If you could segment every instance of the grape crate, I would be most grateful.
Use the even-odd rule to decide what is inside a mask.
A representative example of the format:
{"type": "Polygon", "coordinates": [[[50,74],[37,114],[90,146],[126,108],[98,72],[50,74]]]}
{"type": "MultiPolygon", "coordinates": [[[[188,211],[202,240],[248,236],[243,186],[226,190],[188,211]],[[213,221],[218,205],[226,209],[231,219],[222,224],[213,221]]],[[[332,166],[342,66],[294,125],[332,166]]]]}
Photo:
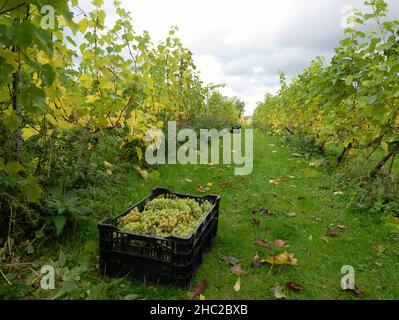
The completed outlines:
{"type": "Polygon", "coordinates": [[[209,249],[217,232],[219,211],[220,195],[195,196],[175,193],[163,188],[156,188],[149,196],[130,209],[113,219],[105,219],[98,223],[100,235],[100,274],[111,276],[127,276],[142,281],[169,284],[183,287],[188,285],[197,268],[201,263],[204,252],[209,249]]]}

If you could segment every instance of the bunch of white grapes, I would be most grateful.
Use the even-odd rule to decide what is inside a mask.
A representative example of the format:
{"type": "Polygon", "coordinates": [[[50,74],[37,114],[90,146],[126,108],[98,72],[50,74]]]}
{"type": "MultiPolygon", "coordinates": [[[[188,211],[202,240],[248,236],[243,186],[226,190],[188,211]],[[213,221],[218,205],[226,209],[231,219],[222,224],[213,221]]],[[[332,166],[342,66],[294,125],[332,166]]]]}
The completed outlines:
{"type": "Polygon", "coordinates": [[[119,220],[118,226],[121,230],[135,233],[165,238],[170,236],[181,237],[186,237],[196,228],[202,218],[208,213],[212,206],[209,201],[205,201],[201,204],[192,199],[184,198],[169,198],[159,197],[147,203],[141,214],[136,207],[119,220]]]}

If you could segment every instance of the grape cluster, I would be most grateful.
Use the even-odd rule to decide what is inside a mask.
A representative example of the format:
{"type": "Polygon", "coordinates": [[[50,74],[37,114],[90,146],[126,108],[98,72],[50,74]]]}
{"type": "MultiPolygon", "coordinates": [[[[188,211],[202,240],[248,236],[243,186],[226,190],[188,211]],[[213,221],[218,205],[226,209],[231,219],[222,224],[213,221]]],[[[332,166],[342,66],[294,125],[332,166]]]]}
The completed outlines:
{"type": "Polygon", "coordinates": [[[192,199],[184,198],[170,198],[158,197],[147,203],[141,214],[136,207],[126,215],[121,218],[117,226],[122,230],[130,232],[166,238],[170,236],[185,237],[189,235],[197,226],[202,218],[207,214],[213,205],[208,201],[200,203],[192,199]]]}

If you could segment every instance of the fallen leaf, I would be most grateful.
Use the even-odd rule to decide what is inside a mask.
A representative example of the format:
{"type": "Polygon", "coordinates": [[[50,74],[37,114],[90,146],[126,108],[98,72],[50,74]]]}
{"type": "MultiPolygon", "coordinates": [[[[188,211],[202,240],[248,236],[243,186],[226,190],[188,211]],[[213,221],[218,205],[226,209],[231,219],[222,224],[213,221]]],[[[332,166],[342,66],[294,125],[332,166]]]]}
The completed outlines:
{"type": "Polygon", "coordinates": [[[360,299],[363,299],[364,297],[364,292],[361,290],[355,285],[355,288],[354,289],[349,288],[343,291],[347,291],[352,293],[360,299]]]}
{"type": "Polygon", "coordinates": [[[201,295],[206,288],[208,283],[208,281],[205,277],[205,279],[198,283],[194,289],[188,293],[188,297],[191,299],[195,298],[197,296],[201,295]]]}
{"type": "Polygon", "coordinates": [[[378,253],[382,253],[385,252],[385,247],[384,249],[381,245],[377,244],[373,244],[372,247],[374,251],[378,253]]]}
{"type": "Polygon", "coordinates": [[[256,226],[259,227],[261,222],[260,221],[259,219],[254,219],[256,218],[252,219],[251,223],[256,226]]]}
{"type": "Polygon", "coordinates": [[[237,199],[236,198],[232,198],[231,201],[232,205],[235,205],[233,206],[237,205],[237,199]]]}
{"type": "Polygon", "coordinates": [[[322,219],[319,217],[314,217],[313,220],[317,222],[322,222],[322,219]]]}
{"type": "Polygon", "coordinates": [[[232,266],[233,266],[240,263],[240,261],[233,256],[229,256],[221,255],[219,257],[222,261],[226,261],[227,262],[232,266]]]}
{"type": "Polygon", "coordinates": [[[258,238],[257,237],[254,241],[254,244],[259,246],[262,247],[266,248],[270,248],[273,246],[270,243],[262,239],[258,238]]]}
{"type": "Polygon", "coordinates": [[[261,261],[263,263],[267,263],[273,265],[287,265],[296,266],[298,263],[298,261],[295,257],[294,259],[294,254],[285,252],[284,253],[274,256],[272,256],[266,259],[261,261]]]}
{"type": "Polygon", "coordinates": [[[250,273],[246,271],[241,268],[241,264],[239,263],[231,267],[231,272],[236,275],[239,276],[245,276],[249,274],[250,273]]]}
{"type": "Polygon", "coordinates": [[[269,182],[269,184],[277,185],[280,184],[281,181],[277,179],[270,179],[269,182]]]}
{"type": "Polygon", "coordinates": [[[213,183],[209,182],[207,184],[208,187],[212,187],[213,185],[213,183]]]}
{"type": "Polygon", "coordinates": [[[240,291],[241,285],[241,280],[239,276],[234,286],[234,291],[236,292],[240,291]]]}
{"type": "Polygon", "coordinates": [[[273,243],[274,246],[278,248],[281,248],[286,246],[287,242],[283,240],[279,239],[278,240],[274,240],[273,243]]]}
{"type": "Polygon", "coordinates": [[[270,289],[270,290],[273,295],[276,299],[285,299],[287,298],[284,292],[283,291],[284,288],[281,286],[276,286],[271,288],[270,289]]]}
{"type": "Polygon", "coordinates": [[[337,191],[337,192],[332,193],[337,196],[338,195],[342,195],[345,193],[341,191],[337,191]]]}
{"type": "Polygon", "coordinates": [[[353,291],[358,298],[363,299],[364,297],[364,292],[361,290],[356,286],[355,285],[355,289],[353,291]]]}
{"type": "Polygon", "coordinates": [[[184,180],[187,182],[190,183],[192,182],[192,180],[188,178],[184,180]]]}
{"type": "Polygon", "coordinates": [[[301,292],[305,290],[304,287],[296,282],[292,281],[290,281],[289,283],[288,281],[287,288],[288,288],[292,290],[293,291],[297,292],[301,292]]]}
{"type": "Polygon", "coordinates": [[[326,235],[326,236],[331,237],[337,237],[341,235],[341,229],[340,229],[336,227],[331,227],[327,230],[326,235]]]}
{"type": "Polygon", "coordinates": [[[209,189],[210,188],[206,188],[200,185],[199,185],[197,189],[198,192],[203,193],[207,192],[209,189]]]}
{"type": "Polygon", "coordinates": [[[224,187],[226,187],[232,184],[233,182],[231,180],[228,180],[224,181],[220,183],[219,182],[219,186],[224,187]]]}
{"type": "Polygon", "coordinates": [[[256,255],[252,260],[252,262],[251,262],[253,266],[258,267],[261,265],[261,260],[259,256],[260,255],[256,255]]]}
{"type": "Polygon", "coordinates": [[[285,216],[290,217],[296,217],[297,214],[294,212],[287,212],[286,214],[285,212],[285,216]]]}
{"type": "Polygon", "coordinates": [[[199,300],[204,301],[206,300],[205,296],[201,294],[199,296],[199,300]]]}

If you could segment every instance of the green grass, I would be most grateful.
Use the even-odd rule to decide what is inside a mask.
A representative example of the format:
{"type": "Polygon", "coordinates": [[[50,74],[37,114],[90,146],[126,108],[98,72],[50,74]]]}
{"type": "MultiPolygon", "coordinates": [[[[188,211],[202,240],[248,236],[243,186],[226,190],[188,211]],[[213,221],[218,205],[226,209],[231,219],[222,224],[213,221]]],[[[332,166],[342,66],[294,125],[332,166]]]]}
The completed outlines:
{"type": "MultiPolygon", "coordinates": [[[[201,166],[166,165],[159,168],[160,176],[144,181],[139,179],[133,169],[121,175],[116,175],[110,183],[84,192],[83,197],[84,204],[94,209],[93,215],[97,219],[113,216],[143,198],[156,186],[164,186],[183,193],[198,194],[197,188],[212,183],[209,193],[222,195],[218,233],[211,251],[207,253],[192,283],[192,287],[204,278],[208,278],[208,286],[203,294],[208,299],[275,299],[269,289],[277,285],[282,286],[291,280],[301,284],[306,290],[297,294],[285,288],[287,299],[356,299],[355,294],[340,290],[341,266],[350,265],[355,268],[357,285],[365,294],[365,299],[399,299],[399,242],[389,234],[380,216],[350,211],[348,204],[351,194],[333,195],[342,190],[326,168],[309,168],[309,161],[293,157],[290,150],[281,144],[281,139],[255,131],[255,149],[254,170],[251,176],[243,177],[234,176],[234,167],[225,165],[201,166]],[[298,266],[251,266],[251,261],[257,253],[262,259],[284,251],[293,253],[298,260],[298,266]],[[241,278],[241,291],[235,292],[233,288],[238,277],[232,274],[227,263],[218,259],[221,254],[234,256],[241,261],[242,268],[249,271],[249,275],[241,278]],[[252,241],[258,237],[270,242],[276,239],[287,240],[289,247],[281,249],[267,249],[254,246],[252,241]],[[327,229],[332,225],[346,226],[338,237],[326,237],[327,229]],[[269,183],[269,179],[277,179],[284,176],[292,176],[275,185],[269,183]],[[386,249],[383,253],[378,253],[371,247],[377,243],[386,249]],[[266,208],[274,214],[265,216],[259,213],[259,208],[266,208]],[[250,223],[255,218],[262,222],[258,227],[250,223]],[[296,217],[287,217],[286,212],[296,212],[296,217]],[[228,181],[223,187],[219,185],[228,181]]],[[[127,280],[99,278],[96,271],[97,257],[95,253],[89,261],[89,268],[81,277],[93,285],[92,289],[103,290],[102,298],[119,298],[129,293],[138,294],[141,298],[154,299],[187,299],[187,290],[170,287],[149,285],[127,280]]],[[[42,248],[41,264],[50,258],[57,260],[59,248],[66,253],[70,264],[86,255],[82,246],[98,241],[96,227],[93,221],[89,228],[76,235],[63,239],[52,245],[50,251],[42,248]]],[[[38,290],[36,297],[47,298],[55,294],[38,290]]],[[[83,293],[81,297],[88,297],[83,293]]]]}

